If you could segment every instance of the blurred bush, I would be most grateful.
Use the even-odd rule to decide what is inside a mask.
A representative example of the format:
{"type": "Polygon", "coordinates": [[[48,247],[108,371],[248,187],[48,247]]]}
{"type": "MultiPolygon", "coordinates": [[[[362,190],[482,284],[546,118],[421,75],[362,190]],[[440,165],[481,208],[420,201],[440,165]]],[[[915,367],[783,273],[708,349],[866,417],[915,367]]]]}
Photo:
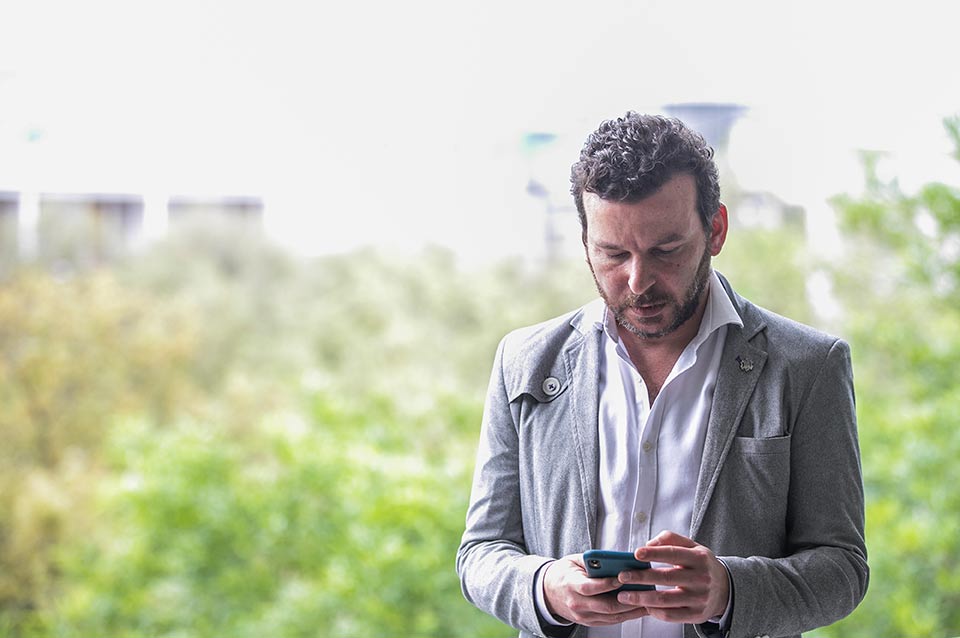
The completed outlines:
{"type": "Polygon", "coordinates": [[[366,437],[384,417],[415,432],[417,423],[398,423],[393,414],[339,414],[317,397],[315,419],[307,428],[270,418],[261,429],[239,437],[224,427],[191,423],[159,431],[134,420],[117,426],[107,454],[109,478],[101,483],[98,508],[101,512],[97,537],[70,542],[61,562],[63,591],[54,608],[37,616],[36,635],[88,636],[95,635],[284,636],[451,635],[468,627],[471,635],[482,635],[491,621],[471,611],[462,600],[449,564],[461,518],[450,514],[466,507],[462,488],[470,467],[441,457],[425,462],[404,448],[392,449],[366,437]]]}
{"type": "Polygon", "coordinates": [[[463,273],[450,252],[431,248],[413,260],[386,256],[371,250],[314,260],[296,260],[269,243],[255,226],[205,219],[175,228],[167,240],[111,263],[69,257],[84,251],[60,251],[53,268],[25,265],[6,273],[0,292],[3,354],[0,389],[9,406],[0,425],[4,437],[0,529],[0,634],[16,636],[277,635],[369,635],[503,635],[504,627],[462,600],[452,563],[463,522],[482,398],[493,350],[503,331],[579,304],[591,296],[589,276],[568,265],[537,273],[514,263],[463,273]]]}
{"type": "MultiPolygon", "coordinates": [[[[867,533],[871,579],[867,598],[854,614],[826,635],[838,636],[953,636],[960,633],[960,472],[960,384],[955,369],[960,357],[960,188],[932,182],[912,194],[905,194],[896,180],[882,181],[876,170],[883,157],[869,153],[865,155],[866,183],[863,195],[837,197],[835,203],[850,239],[850,251],[836,270],[836,289],[848,310],[847,331],[852,342],[858,394],[858,411],[867,503],[867,533]]],[[[945,121],[960,161],[960,117],[945,121]]]]}
{"type": "MultiPolygon", "coordinates": [[[[581,260],[535,268],[517,261],[465,270],[450,252],[433,247],[412,258],[368,250],[310,260],[294,258],[269,243],[255,226],[208,219],[174,228],[166,240],[106,263],[59,253],[55,269],[36,264],[5,265],[0,291],[0,540],[0,636],[161,636],[507,636],[514,632],[464,602],[452,565],[465,514],[484,391],[496,343],[507,330],[564,312],[594,297],[593,283],[581,260]]],[[[960,210],[956,189],[934,184],[911,196],[869,170],[866,194],[836,199],[852,249],[837,263],[812,263],[799,229],[759,230],[735,228],[717,265],[742,293],[771,309],[844,334],[853,344],[868,512],[871,585],[865,604],[847,620],[814,634],[823,636],[946,635],[960,631],[957,471],[959,390],[952,371],[960,346],[958,297],[960,210]],[[832,272],[836,300],[846,312],[831,326],[808,301],[806,282],[811,268],[832,272]]]]}
{"type": "Polygon", "coordinates": [[[190,391],[187,372],[189,358],[195,348],[195,333],[175,306],[156,304],[140,293],[122,288],[111,274],[99,272],[62,280],[29,269],[7,280],[0,288],[0,402],[4,406],[0,420],[0,574],[0,610],[16,614],[33,609],[57,581],[52,555],[63,537],[83,531],[89,523],[87,474],[114,418],[136,414],[159,419],[169,407],[187,401],[190,391]]]}

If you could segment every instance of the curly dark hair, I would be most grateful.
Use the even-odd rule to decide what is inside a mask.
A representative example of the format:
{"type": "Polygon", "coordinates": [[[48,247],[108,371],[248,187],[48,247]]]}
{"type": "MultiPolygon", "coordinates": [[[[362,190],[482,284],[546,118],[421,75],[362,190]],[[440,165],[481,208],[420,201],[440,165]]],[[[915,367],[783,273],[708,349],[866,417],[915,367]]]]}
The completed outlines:
{"type": "Polygon", "coordinates": [[[700,134],[688,128],[678,119],[637,113],[630,111],[624,117],[605,121],[587,138],[578,160],[571,168],[571,192],[574,198],[585,239],[587,226],[583,202],[583,192],[592,192],[606,200],[622,202],[636,202],[652,194],[678,173],[689,173],[695,178],[697,187],[697,207],[705,231],[709,232],[713,218],[720,205],[719,175],[713,156],[713,150],[700,134]]]}

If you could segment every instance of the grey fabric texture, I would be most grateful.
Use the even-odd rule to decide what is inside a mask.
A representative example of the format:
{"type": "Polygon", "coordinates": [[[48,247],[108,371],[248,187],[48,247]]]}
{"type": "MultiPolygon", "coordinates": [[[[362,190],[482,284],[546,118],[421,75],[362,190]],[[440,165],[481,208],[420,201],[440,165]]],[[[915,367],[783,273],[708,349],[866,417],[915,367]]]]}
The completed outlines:
{"type": "MultiPolygon", "coordinates": [[[[729,326],[709,420],[690,530],[675,530],[710,548],[728,566],[735,594],[728,637],[795,636],[850,614],[866,593],[868,573],[864,535],[864,504],[849,346],[845,342],[755,306],[733,292],[727,280],[720,278],[744,325],[729,326]]],[[[498,346],[487,395],[470,503],[456,565],[464,595],[474,605],[520,631],[521,637],[585,635],[583,627],[556,628],[544,623],[536,611],[533,588],[536,572],[553,559],[594,548],[597,529],[598,485],[598,363],[601,332],[583,322],[582,308],[561,317],[509,333],[498,346]],[[559,381],[560,389],[548,395],[542,385],[549,376],[559,381]]],[[[713,625],[684,626],[684,637],[717,635],[713,625]]]]}

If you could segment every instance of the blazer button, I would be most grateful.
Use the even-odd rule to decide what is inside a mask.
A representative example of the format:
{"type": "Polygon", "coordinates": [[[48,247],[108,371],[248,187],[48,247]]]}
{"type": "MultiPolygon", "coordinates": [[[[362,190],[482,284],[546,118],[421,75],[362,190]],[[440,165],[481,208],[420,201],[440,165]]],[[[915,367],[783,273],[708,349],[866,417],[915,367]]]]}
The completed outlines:
{"type": "Polygon", "coordinates": [[[547,377],[543,382],[541,386],[544,393],[548,396],[554,396],[559,393],[560,389],[560,384],[559,380],[553,377],[547,377]]]}

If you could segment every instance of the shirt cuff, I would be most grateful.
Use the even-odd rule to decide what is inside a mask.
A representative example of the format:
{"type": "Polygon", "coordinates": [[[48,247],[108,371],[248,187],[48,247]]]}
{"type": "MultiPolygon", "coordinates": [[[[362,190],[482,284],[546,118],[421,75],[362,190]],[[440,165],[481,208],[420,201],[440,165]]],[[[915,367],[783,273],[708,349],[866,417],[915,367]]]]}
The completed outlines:
{"type": "Polygon", "coordinates": [[[537,611],[545,622],[554,626],[571,626],[573,623],[555,618],[548,610],[545,599],[543,580],[546,571],[555,560],[543,565],[537,572],[535,578],[534,592],[537,611]]]}
{"type": "Polygon", "coordinates": [[[710,618],[708,622],[718,624],[721,631],[726,631],[729,629],[730,617],[732,613],[733,603],[733,584],[729,569],[724,561],[718,558],[718,559],[724,567],[727,573],[728,583],[728,599],[725,610],[722,616],[710,618]]]}

